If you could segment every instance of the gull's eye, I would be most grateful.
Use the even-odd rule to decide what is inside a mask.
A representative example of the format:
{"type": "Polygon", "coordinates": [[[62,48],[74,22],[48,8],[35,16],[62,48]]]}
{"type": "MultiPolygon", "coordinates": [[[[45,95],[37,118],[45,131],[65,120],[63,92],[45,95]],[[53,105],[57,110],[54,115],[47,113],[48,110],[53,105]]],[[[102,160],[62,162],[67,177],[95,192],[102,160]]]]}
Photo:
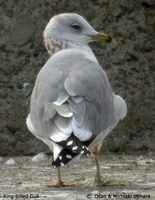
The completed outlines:
{"type": "Polygon", "coordinates": [[[72,24],[71,26],[74,30],[78,30],[78,31],[82,28],[78,25],[80,24],[72,24]]]}

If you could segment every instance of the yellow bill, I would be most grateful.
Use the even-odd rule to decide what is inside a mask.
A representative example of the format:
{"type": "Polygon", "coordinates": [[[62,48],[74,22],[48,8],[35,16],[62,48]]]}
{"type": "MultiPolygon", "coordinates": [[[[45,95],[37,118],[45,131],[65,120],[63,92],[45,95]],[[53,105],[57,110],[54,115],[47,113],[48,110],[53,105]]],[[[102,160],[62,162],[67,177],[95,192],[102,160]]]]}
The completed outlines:
{"type": "Polygon", "coordinates": [[[99,32],[95,35],[91,36],[92,40],[99,41],[103,41],[109,43],[116,44],[117,43],[115,39],[111,37],[107,34],[102,32],[99,32]]]}

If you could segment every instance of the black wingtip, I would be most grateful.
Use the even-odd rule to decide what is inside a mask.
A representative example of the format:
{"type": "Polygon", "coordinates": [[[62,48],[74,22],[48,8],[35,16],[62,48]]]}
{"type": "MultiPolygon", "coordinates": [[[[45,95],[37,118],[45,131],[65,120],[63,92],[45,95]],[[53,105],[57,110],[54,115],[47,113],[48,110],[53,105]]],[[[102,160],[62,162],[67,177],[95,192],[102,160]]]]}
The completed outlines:
{"type": "Polygon", "coordinates": [[[87,157],[91,155],[89,149],[85,146],[83,145],[81,150],[79,154],[79,152],[77,153],[76,151],[72,151],[67,149],[63,149],[59,154],[59,155],[56,160],[53,160],[52,165],[55,169],[56,168],[60,166],[64,166],[65,165],[74,158],[79,155],[83,156],[87,156],[87,157]]]}
{"type": "Polygon", "coordinates": [[[77,153],[75,153],[70,150],[66,149],[63,149],[59,154],[59,155],[56,160],[53,160],[52,165],[54,168],[61,166],[64,166],[65,165],[75,157],[79,154],[77,153]]]}

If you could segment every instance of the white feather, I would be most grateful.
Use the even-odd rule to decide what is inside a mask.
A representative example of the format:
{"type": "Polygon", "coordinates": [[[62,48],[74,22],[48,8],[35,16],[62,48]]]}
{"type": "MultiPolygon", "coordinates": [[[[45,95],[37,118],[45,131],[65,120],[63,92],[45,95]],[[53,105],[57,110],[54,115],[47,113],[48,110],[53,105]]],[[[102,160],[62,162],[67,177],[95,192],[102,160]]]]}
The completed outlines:
{"type": "Polygon", "coordinates": [[[126,103],[121,96],[117,95],[115,95],[114,98],[114,102],[115,116],[116,120],[118,120],[119,122],[119,120],[124,118],[126,116],[127,112],[127,107],[126,103]]]}
{"type": "Polygon", "coordinates": [[[53,155],[55,161],[59,155],[59,154],[63,148],[59,145],[55,144],[57,143],[51,142],[53,143],[53,147],[54,151],[53,152],[54,154],[53,155]]]}
{"type": "Polygon", "coordinates": [[[91,133],[89,130],[82,128],[82,129],[77,127],[74,122],[74,121],[73,119],[72,123],[74,135],[81,141],[86,141],[90,139],[92,135],[92,131],[91,133]]]}
{"type": "Polygon", "coordinates": [[[51,132],[50,139],[54,142],[60,142],[64,140],[68,140],[66,139],[72,134],[70,132],[66,133],[62,131],[58,128],[55,126],[53,126],[51,130],[51,132]]]}
{"type": "Polygon", "coordinates": [[[54,122],[57,127],[63,132],[69,134],[71,134],[73,130],[72,125],[72,118],[67,118],[58,116],[54,118],[54,122]]]}
{"type": "Polygon", "coordinates": [[[66,101],[69,97],[68,93],[64,91],[65,92],[62,92],[59,94],[57,99],[55,99],[57,100],[53,102],[53,104],[59,106],[63,104],[65,101],[66,103],[66,101]]]}
{"type": "Polygon", "coordinates": [[[73,115],[73,114],[68,104],[69,103],[66,103],[59,106],[55,105],[54,106],[54,107],[58,114],[64,117],[72,117],[73,115]]]}

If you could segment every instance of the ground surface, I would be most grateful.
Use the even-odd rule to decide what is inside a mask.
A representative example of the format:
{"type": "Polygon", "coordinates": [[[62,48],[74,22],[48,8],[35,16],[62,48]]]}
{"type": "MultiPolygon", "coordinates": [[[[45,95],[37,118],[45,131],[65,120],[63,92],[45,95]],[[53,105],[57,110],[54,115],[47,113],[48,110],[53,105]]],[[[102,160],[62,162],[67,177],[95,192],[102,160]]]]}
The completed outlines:
{"type": "Polygon", "coordinates": [[[66,184],[71,185],[64,188],[56,188],[52,186],[56,183],[56,170],[51,168],[50,164],[51,162],[51,156],[47,160],[36,162],[32,162],[31,157],[16,157],[16,165],[7,165],[2,162],[0,164],[0,199],[4,200],[17,199],[57,200],[66,199],[71,200],[75,199],[79,200],[88,199],[123,199],[121,200],[130,199],[148,199],[155,200],[155,154],[139,155],[115,155],[108,154],[100,157],[101,165],[101,172],[105,182],[105,186],[98,187],[94,185],[95,167],[93,158],[85,158],[78,161],[74,161],[62,169],[63,177],[66,184]],[[117,194],[117,197],[112,196],[117,194]]]}

